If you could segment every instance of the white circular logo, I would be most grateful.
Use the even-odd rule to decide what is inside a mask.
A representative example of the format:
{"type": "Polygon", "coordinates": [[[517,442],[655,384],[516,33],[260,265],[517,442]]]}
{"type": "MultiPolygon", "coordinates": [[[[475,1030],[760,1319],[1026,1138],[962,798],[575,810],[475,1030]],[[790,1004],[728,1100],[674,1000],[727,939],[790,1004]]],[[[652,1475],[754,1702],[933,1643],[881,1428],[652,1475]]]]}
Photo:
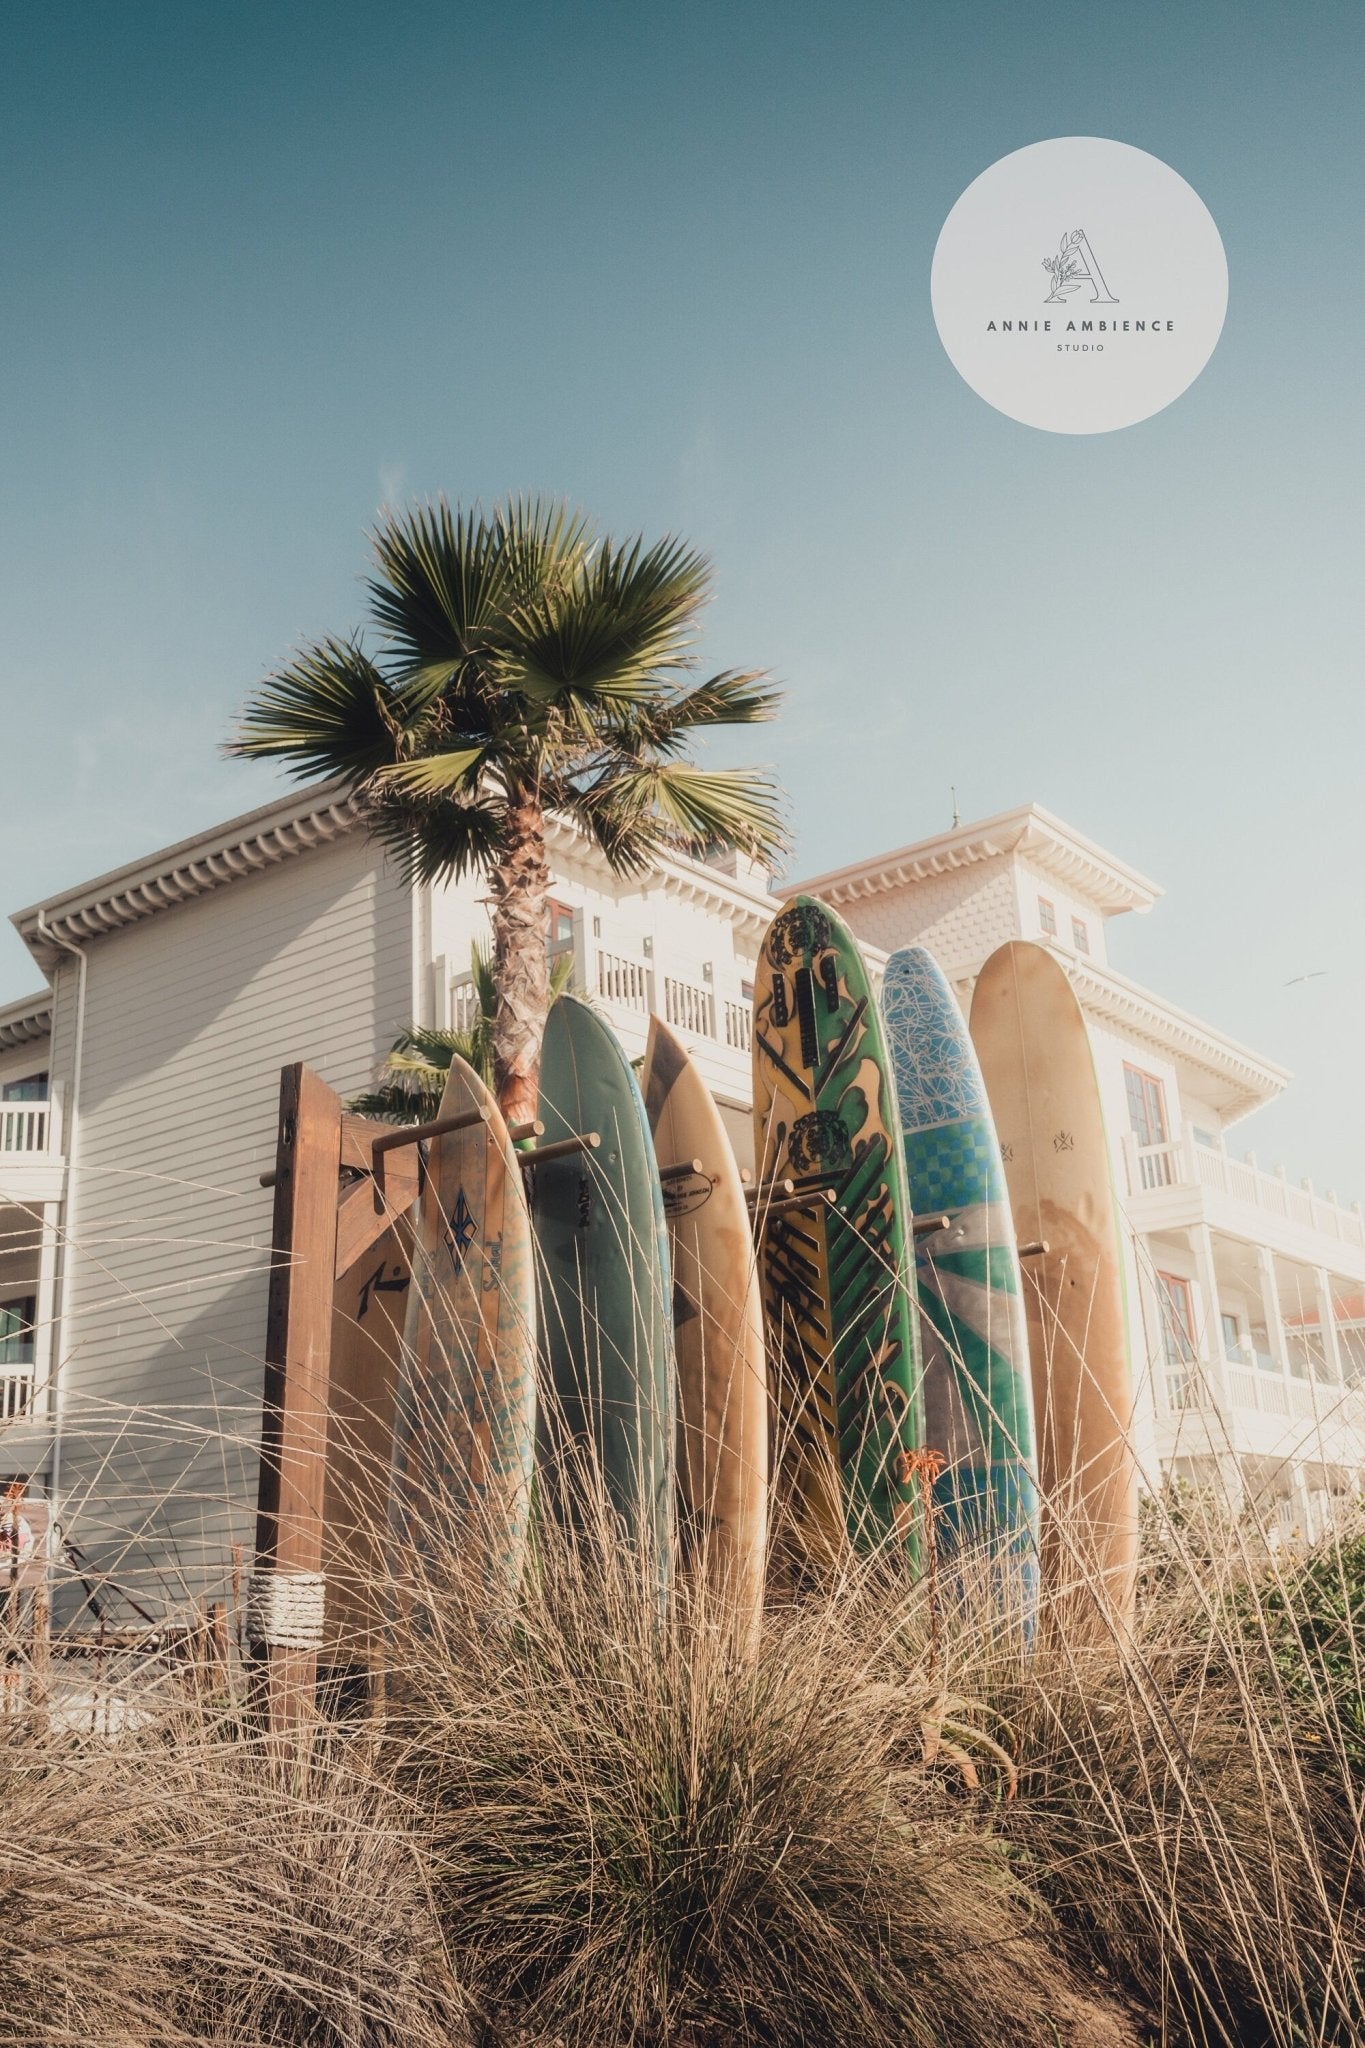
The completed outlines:
{"type": "Polygon", "coordinates": [[[1100,433],[1134,424],[1162,410],[1187,389],[1208,362],[1224,325],[1228,286],[1226,255],[1214,219],[1190,185],[1160,159],[1127,144],[1090,136],[1041,141],[1000,159],[974,180],[950,211],[935,248],[930,285],[935,322],[946,352],[962,377],[990,405],[1022,423],[1055,433],[1100,433]]]}

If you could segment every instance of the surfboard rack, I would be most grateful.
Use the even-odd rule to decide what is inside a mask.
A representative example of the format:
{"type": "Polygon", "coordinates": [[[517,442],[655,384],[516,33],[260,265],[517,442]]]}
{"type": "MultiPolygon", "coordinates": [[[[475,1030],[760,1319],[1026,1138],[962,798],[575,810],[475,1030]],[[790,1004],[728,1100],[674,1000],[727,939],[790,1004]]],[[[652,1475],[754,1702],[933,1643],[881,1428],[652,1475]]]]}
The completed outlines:
{"type": "Polygon", "coordinates": [[[1036,1240],[1028,1242],[1020,1243],[1017,1248],[1017,1255],[1022,1259],[1046,1255],[1050,1249],[1048,1240],[1036,1240]]]}
{"type": "Polygon", "coordinates": [[[751,1208],[764,1203],[766,1199],[781,1199],[793,1195],[797,1189],[797,1182],[792,1177],[766,1182],[756,1186],[745,1186],[745,1199],[751,1208]]]}
{"type": "Polygon", "coordinates": [[[666,1183],[673,1180],[702,1175],[706,1172],[703,1163],[700,1159],[693,1159],[658,1168],[661,1182],[666,1183]]]}
{"type": "Polygon", "coordinates": [[[585,1151],[594,1151],[600,1148],[602,1140],[598,1132],[586,1132],[531,1148],[519,1155],[522,1167],[530,1167],[585,1151]]]}
{"type": "Polygon", "coordinates": [[[948,1228],[951,1224],[951,1218],[946,1214],[934,1214],[915,1217],[912,1226],[915,1238],[948,1228]]]}
{"type": "Polygon", "coordinates": [[[535,1119],[513,1126],[509,1126],[509,1136],[514,1143],[522,1143],[529,1140],[543,1137],[546,1128],[542,1121],[535,1119]]]}
{"type": "Polygon", "coordinates": [[[377,1194],[382,1197],[384,1189],[384,1159],[389,1152],[488,1122],[492,1113],[482,1104],[476,1109],[454,1116],[436,1119],[424,1124],[398,1128],[375,1141],[372,1146],[372,1161],[377,1194]]]}
{"type": "Polygon", "coordinates": [[[758,1225],[765,1225],[770,1219],[791,1211],[809,1211],[824,1206],[833,1206],[836,1197],[833,1191],[827,1187],[804,1193],[799,1193],[770,1202],[761,1212],[756,1212],[751,1220],[758,1225]]]}

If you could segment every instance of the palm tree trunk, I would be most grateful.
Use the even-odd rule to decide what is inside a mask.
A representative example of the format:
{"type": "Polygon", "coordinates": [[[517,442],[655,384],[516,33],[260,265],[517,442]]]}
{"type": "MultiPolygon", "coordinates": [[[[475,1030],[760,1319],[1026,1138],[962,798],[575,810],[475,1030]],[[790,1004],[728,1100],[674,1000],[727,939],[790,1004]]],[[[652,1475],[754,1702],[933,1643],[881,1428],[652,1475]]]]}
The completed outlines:
{"type": "Polygon", "coordinates": [[[507,812],[509,847],[490,875],[497,1005],[493,1029],[494,1087],[503,1113],[510,1125],[533,1121],[538,1111],[541,1050],[550,999],[546,922],[546,896],[551,877],[545,857],[544,818],[538,801],[532,796],[513,797],[507,812]]]}

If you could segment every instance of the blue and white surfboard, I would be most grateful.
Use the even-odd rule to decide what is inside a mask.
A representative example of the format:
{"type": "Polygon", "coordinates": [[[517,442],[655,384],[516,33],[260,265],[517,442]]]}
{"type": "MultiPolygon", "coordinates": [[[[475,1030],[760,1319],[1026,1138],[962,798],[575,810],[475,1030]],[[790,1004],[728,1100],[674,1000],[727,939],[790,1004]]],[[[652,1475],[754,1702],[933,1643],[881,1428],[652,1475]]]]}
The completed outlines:
{"type": "Polygon", "coordinates": [[[948,1226],[916,1237],[916,1264],[924,1366],[925,1446],[942,1454],[946,1462],[935,1487],[945,1546],[996,1545],[1022,1558],[1032,1598],[1039,1529],[1033,1406],[1021,1272],[1000,1148],[968,1027],[945,976],[927,949],[916,946],[895,951],[886,969],[882,1003],[898,1093],[912,1210],[917,1219],[943,1214],[948,1226]]]}

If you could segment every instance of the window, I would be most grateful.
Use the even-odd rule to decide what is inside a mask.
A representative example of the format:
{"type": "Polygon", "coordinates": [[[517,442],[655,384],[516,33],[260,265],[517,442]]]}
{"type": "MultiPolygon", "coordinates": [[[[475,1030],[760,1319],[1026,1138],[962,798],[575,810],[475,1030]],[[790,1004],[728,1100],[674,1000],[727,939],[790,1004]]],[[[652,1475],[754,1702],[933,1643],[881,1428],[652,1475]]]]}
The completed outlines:
{"type": "Polygon", "coordinates": [[[1192,1129],[1193,1140],[1203,1148],[1220,1152],[1223,1148],[1221,1135],[1195,1125],[1192,1129]]]}
{"type": "Polygon", "coordinates": [[[34,1362],[35,1298],[30,1296],[0,1300],[0,1366],[29,1366],[34,1362]]]}
{"type": "Polygon", "coordinates": [[[1194,1328],[1191,1286],[1187,1279],[1159,1271],[1156,1275],[1161,1304],[1163,1350],[1166,1364],[1170,1367],[1188,1366],[1195,1358],[1194,1328]]]}
{"type": "Polygon", "coordinates": [[[1071,921],[1073,944],[1078,953],[1088,954],[1090,950],[1088,929],[1084,921],[1074,916],[1071,921]]]}
{"type": "Polygon", "coordinates": [[[572,949],[574,934],[574,913],[570,906],[554,899],[547,899],[546,907],[547,927],[547,950],[552,956],[572,949]]]}
{"type": "Polygon", "coordinates": [[[1155,1276],[1161,1317],[1161,1340],[1165,1369],[1167,1407],[1174,1412],[1198,1405],[1200,1397],[1200,1377],[1196,1363],[1197,1355],[1195,1342],[1192,1293],[1190,1283],[1180,1276],[1158,1271],[1155,1276]]]}
{"type": "Polygon", "coordinates": [[[0,1099],[7,1101],[34,1101],[43,1102],[48,1099],[48,1072],[43,1072],[0,1085],[0,1099]]]}
{"type": "Polygon", "coordinates": [[[1057,923],[1055,905],[1048,899],[1039,896],[1038,901],[1039,924],[1044,935],[1055,936],[1057,932],[1057,923]]]}
{"type": "Polygon", "coordinates": [[[1131,1129],[1142,1147],[1163,1145],[1169,1140],[1163,1086],[1160,1079],[1125,1063],[1124,1074],[1131,1129]]]}
{"type": "Polygon", "coordinates": [[[755,986],[753,980],[741,980],[741,997],[743,1001],[752,1004],[754,999],[754,990],[755,986]]]}
{"type": "Polygon", "coordinates": [[[1221,1315],[1221,1323],[1224,1355],[1229,1362],[1236,1364],[1251,1363],[1244,1346],[1240,1321],[1235,1313],[1223,1311],[1221,1315]]]}

